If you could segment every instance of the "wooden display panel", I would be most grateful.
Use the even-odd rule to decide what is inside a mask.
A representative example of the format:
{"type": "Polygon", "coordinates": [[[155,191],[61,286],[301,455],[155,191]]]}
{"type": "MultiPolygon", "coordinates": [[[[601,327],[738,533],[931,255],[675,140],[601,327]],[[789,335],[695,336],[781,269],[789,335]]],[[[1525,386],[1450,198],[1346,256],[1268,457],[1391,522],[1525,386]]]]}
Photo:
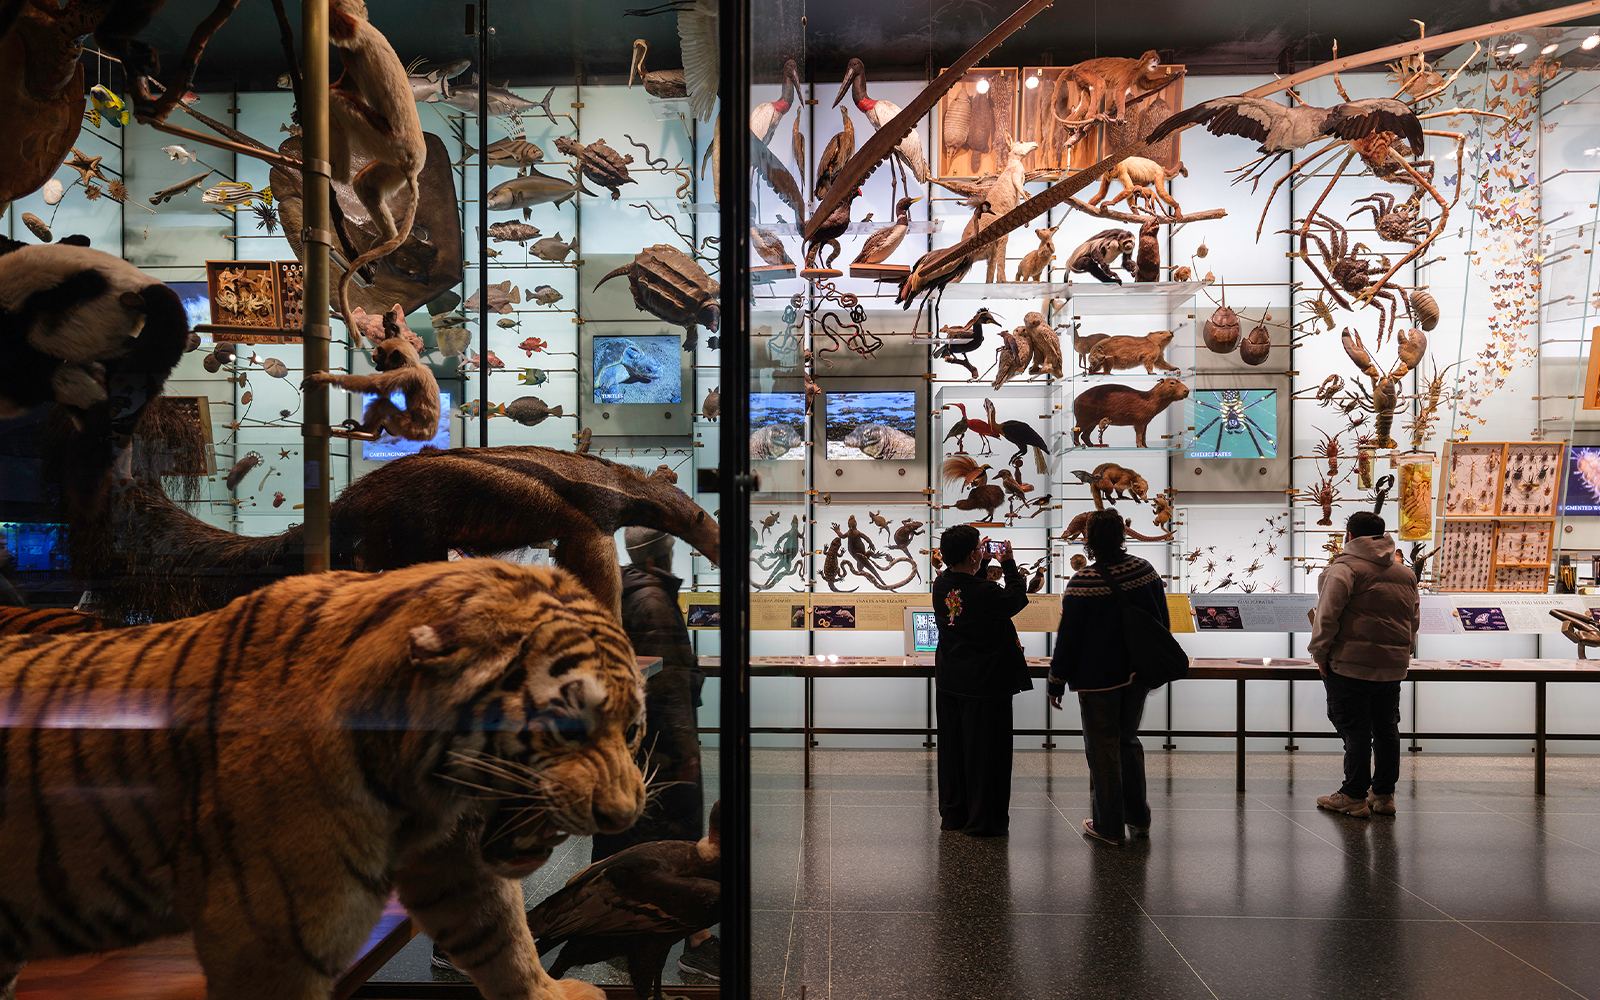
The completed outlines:
{"type": "Polygon", "coordinates": [[[1552,517],[1556,510],[1564,471],[1565,443],[1528,442],[1524,443],[1508,443],[1501,484],[1499,513],[1503,516],[1518,517],[1552,517]]]}
{"type": "Polygon", "coordinates": [[[955,84],[940,100],[932,134],[935,153],[934,175],[941,178],[966,179],[997,175],[1007,158],[1007,138],[1017,138],[1018,70],[1014,68],[993,68],[971,71],[955,84]],[[983,115],[986,129],[980,132],[973,124],[983,115]],[[988,83],[988,91],[980,93],[978,87],[983,80],[988,83]]]}
{"type": "Polygon", "coordinates": [[[303,330],[304,265],[297,261],[280,261],[275,263],[278,292],[280,327],[289,330],[303,330]]]}
{"type": "Polygon", "coordinates": [[[1496,512],[1504,467],[1505,443],[1453,442],[1447,443],[1442,471],[1444,489],[1435,488],[1439,498],[1439,516],[1445,518],[1487,516],[1496,512]]]}
{"type": "Polygon", "coordinates": [[[1436,585],[1439,592],[1486,592],[1492,589],[1495,524],[1492,520],[1446,521],[1441,528],[1441,548],[1435,565],[1436,585]]]}
{"type": "MultiPolygon", "coordinates": [[[[1069,147],[1076,131],[1063,126],[1059,119],[1069,114],[1087,94],[1067,76],[1071,67],[1025,67],[1021,72],[1020,122],[1018,134],[1023,141],[1037,141],[1041,147],[1024,161],[1027,170],[1079,170],[1088,167],[1132,132],[1142,136],[1183,106],[1183,65],[1160,65],[1156,71],[1172,78],[1157,94],[1129,107],[1127,124],[1091,126],[1069,147]],[[1028,86],[1030,79],[1039,81],[1033,86],[1028,86]]],[[[1140,154],[1157,162],[1170,172],[1176,171],[1181,160],[1180,137],[1172,136],[1140,154]]],[[[1128,96],[1131,103],[1149,91],[1141,90],[1128,96]]]]}
{"type": "Polygon", "coordinates": [[[243,330],[259,329],[274,330],[280,329],[277,266],[271,261],[206,261],[208,289],[213,326],[243,330]]]}

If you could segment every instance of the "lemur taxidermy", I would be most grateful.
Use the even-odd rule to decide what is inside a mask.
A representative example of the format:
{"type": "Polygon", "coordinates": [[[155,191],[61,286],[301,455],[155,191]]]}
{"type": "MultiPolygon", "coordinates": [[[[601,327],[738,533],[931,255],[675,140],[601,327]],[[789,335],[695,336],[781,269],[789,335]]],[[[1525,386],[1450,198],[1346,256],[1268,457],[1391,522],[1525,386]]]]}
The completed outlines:
{"type": "Polygon", "coordinates": [[[377,372],[367,376],[314,372],[305,379],[306,384],[330,384],[352,392],[377,394],[369,405],[358,428],[354,420],[347,420],[344,425],[370,435],[381,429],[396,437],[419,441],[429,441],[437,434],[441,411],[438,385],[430,369],[421,363],[416,349],[402,337],[396,336],[381,342],[374,350],[373,359],[377,372]],[[389,398],[396,392],[403,393],[406,406],[402,409],[395,406],[389,398]]]}
{"type": "Polygon", "coordinates": [[[406,71],[388,40],[368,21],[364,0],[329,0],[329,31],[331,43],[340,49],[343,73],[330,89],[330,158],[335,179],[349,183],[379,231],[380,243],[350,262],[337,287],[339,308],[354,341],[360,341],[348,301],[348,286],[359,269],[399,248],[411,234],[419,200],[418,179],[426,160],[425,139],[406,71]],[[404,189],[409,197],[403,221],[397,226],[385,200],[404,189]],[[373,158],[352,178],[350,174],[352,145],[373,158]]]}

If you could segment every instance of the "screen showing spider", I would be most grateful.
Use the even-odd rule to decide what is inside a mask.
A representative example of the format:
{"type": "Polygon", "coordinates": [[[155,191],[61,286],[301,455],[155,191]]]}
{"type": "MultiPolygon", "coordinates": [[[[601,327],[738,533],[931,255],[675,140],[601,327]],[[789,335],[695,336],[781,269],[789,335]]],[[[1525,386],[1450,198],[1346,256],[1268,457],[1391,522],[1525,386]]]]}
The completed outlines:
{"type": "Polygon", "coordinates": [[[1277,389],[1201,389],[1192,393],[1187,404],[1187,423],[1196,428],[1185,452],[1186,457],[1192,459],[1239,459],[1276,458],[1277,389]]]}

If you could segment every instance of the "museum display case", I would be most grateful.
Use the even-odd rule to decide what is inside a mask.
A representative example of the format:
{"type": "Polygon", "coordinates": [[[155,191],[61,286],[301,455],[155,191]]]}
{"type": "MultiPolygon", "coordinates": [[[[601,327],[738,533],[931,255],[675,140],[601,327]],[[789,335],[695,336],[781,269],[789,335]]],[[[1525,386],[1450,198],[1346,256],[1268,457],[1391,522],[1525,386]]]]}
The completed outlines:
{"type": "MultiPolygon", "coordinates": [[[[1089,512],[1114,508],[1167,585],[1175,634],[1208,668],[1150,703],[1166,748],[1246,747],[1242,664],[1260,663],[1247,738],[1263,749],[1327,738],[1303,657],[1317,580],[1356,509],[1382,512],[1425,591],[1418,655],[1454,684],[1411,685],[1403,709],[1414,744],[1458,749],[1485,735],[1583,734],[1599,705],[1585,685],[1547,705],[1539,664],[1600,643],[1600,483],[1600,307],[1595,278],[1595,31],[1543,20],[1426,49],[1281,75],[1189,63],[1154,35],[1138,50],[1055,66],[1060,13],[1035,0],[980,17],[956,2],[880,16],[897,27],[883,44],[851,52],[835,18],[798,0],[553,11],[402,3],[365,13],[336,0],[329,15],[244,7],[220,23],[166,16],[167,72],[150,71],[128,39],[89,37],[75,79],[36,114],[48,141],[0,172],[5,221],[0,296],[12,369],[0,381],[1,521],[13,586],[75,627],[179,623],[323,569],[443,574],[473,557],[568,570],[611,617],[638,589],[621,571],[648,549],[684,619],[683,649],[636,665],[684,684],[641,758],[661,788],[697,791],[642,839],[678,843],[686,881],[705,877],[711,807],[718,802],[721,890],[698,884],[636,903],[686,908],[619,964],[551,932],[547,969],[620,989],[657,975],[675,993],[740,995],[796,987],[744,950],[776,931],[752,914],[802,877],[784,831],[762,824],[763,798],[807,787],[813,746],[921,748],[933,743],[931,602],[941,531],[961,523],[1014,546],[1031,598],[1017,626],[1035,668],[1048,655],[1089,512]],[[679,967],[681,939],[713,922],[738,955],[679,967]],[[62,345],[72,295],[94,298],[104,343],[62,345]],[[14,290],[69,272],[79,286],[24,306],[14,290]],[[1511,707],[1481,661],[1539,693],[1511,707]],[[667,551],[627,530],[652,529],[677,540],[667,551]],[[194,33],[203,69],[176,55],[194,33]]],[[[392,904],[388,950],[367,951],[355,996],[473,996],[473,986],[392,904]]],[[[522,883],[527,908],[570,902],[592,848],[576,837],[522,883]]],[[[1078,713],[1018,700],[1017,749],[1075,747],[1078,713]]],[[[322,620],[295,609],[275,611],[272,632],[303,637],[322,620]]],[[[408,632],[417,662],[441,651],[408,632]]],[[[326,636],[316,649],[355,648],[357,638],[326,636]]]]}

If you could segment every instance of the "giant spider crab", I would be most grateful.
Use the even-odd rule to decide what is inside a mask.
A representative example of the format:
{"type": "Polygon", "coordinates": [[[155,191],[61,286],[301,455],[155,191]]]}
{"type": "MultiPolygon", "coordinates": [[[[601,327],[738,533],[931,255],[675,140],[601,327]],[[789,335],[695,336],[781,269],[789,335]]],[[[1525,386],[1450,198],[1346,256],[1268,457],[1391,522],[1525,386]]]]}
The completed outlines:
{"type": "Polygon", "coordinates": [[[1377,254],[1377,261],[1368,259],[1362,252],[1373,253],[1360,241],[1351,246],[1346,228],[1327,216],[1317,212],[1300,229],[1302,259],[1323,285],[1336,303],[1345,310],[1353,309],[1351,298],[1375,303],[1379,313],[1378,342],[1381,347],[1387,331],[1393,328],[1399,303],[1404,303],[1409,317],[1410,304],[1403,294],[1398,301],[1392,290],[1373,286],[1373,264],[1392,273],[1388,255],[1377,254]],[[1324,268],[1319,268],[1308,252],[1308,244],[1315,244],[1324,268]],[[1326,230],[1326,241],[1312,229],[1314,225],[1326,230]]]}
{"type": "Polygon", "coordinates": [[[1373,219],[1374,228],[1380,238],[1388,242],[1419,245],[1419,236],[1431,233],[1431,225],[1426,218],[1419,215],[1418,208],[1419,191],[1405,202],[1397,206],[1395,197],[1391,194],[1380,192],[1356,200],[1352,204],[1361,206],[1349,213],[1347,220],[1363,212],[1371,212],[1373,219]]]}

